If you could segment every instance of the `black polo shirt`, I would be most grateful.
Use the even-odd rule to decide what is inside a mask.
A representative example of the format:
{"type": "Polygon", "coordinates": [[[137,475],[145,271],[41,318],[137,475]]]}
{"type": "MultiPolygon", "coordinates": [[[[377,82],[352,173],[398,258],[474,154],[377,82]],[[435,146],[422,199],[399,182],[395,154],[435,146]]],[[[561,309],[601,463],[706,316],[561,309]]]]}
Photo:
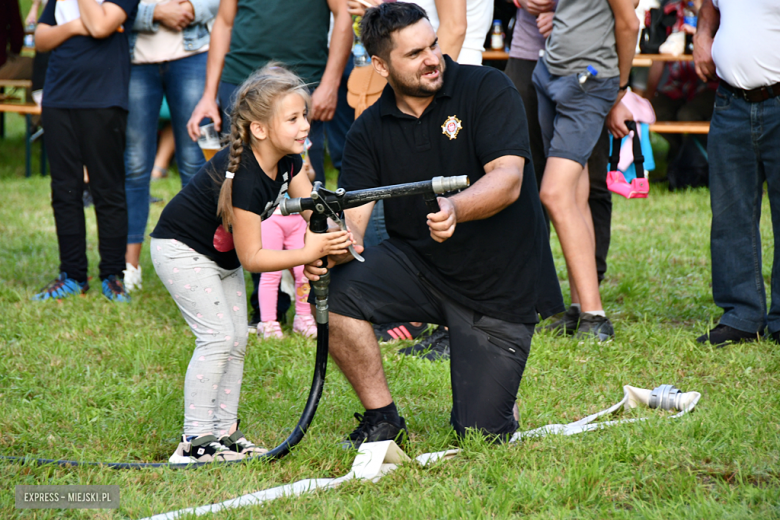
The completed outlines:
{"type": "Polygon", "coordinates": [[[507,76],[496,69],[458,64],[445,56],[446,68],[442,87],[419,119],[397,109],[394,92],[388,84],[379,101],[362,113],[347,135],[340,181],[341,186],[349,190],[428,180],[437,176],[469,175],[472,185],[485,175],[484,166],[498,157],[512,155],[526,158],[520,198],[496,215],[482,220],[458,223],[453,236],[441,244],[433,240],[426,224],[427,210],[422,196],[385,200],[385,220],[391,243],[403,251],[428,279],[442,292],[456,301],[482,314],[516,323],[536,323],[538,313],[544,317],[564,310],[533,170],[525,111],[519,94],[507,76]]]}

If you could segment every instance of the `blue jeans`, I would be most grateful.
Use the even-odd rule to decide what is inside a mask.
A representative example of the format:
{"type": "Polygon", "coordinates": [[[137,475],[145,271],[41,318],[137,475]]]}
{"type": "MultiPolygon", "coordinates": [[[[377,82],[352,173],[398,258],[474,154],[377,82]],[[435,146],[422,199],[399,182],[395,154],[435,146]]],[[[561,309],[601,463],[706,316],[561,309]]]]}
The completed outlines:
{"type": "Polygon", "coordinates": [[[716,304],[724,310],[720,323],[745,332],[756,333],[767,327],[769,333],[780,331],[780,243],[775,242],[771,287],[771,307],[767,316],[766,296],[762,271],[761,241],[759,227],[764,184],[766,180],[775,236],[780,230],[780,97],[772,98],[760,103],[748,103],[721,87],[717,91],[708,144],[712,217],[711,242],[713,298],[716,304]]]}
{"type": "Polygon", "coordinates": [[[163,95],[168,101],[175,141],[175,155],[183,188],[206,161],[197,143],[192,141],[187,132],[186,125],[196,105],[202,96],[205,85],[206,52],[173,61],[150,64],[132,65],[129,88],[129,109],[127,127],[127,143],[125,153],[126,179],[125,183],[128,212],[128,244],[143,243],[149,212],[149,186],[157,148],[157,137],[158,121],[163,95]]]}
{"type": "Polygon", "coordinates": [[[385,221],[383,204],[383,200],[378,200],[375,204],[369,221],[365,231],[363,243],[364,247],[372,247],[376,246],[389,238],[386,228],[385,221]]]}
{"type": "Polygon", "coordinates": [[[344,70],[338,92],[338,98],[337,107],[332,120],[325,123],[327,139],[327,148],[334,168],[340,172],[347,133],[355,119],[355,110],[348,104],[347,97],[347,85],[350,74],[354,67],[353,57],[350,53],[350,58],[344,70]]]}

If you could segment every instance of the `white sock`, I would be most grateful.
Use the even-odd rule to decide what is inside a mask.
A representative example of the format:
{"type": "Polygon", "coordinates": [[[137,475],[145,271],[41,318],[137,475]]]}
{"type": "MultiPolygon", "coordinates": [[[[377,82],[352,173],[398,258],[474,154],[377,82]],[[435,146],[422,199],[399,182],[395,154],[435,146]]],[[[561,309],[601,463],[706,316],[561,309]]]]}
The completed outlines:
{"type": "Polygon", "coordinates": [[[570,308],[576,309],[579,313],[581,310],[581,305],[578,303],[572,303],[570,306],[570,308]]]}
{"type": "Polygon", "coordinates": [[[606,317],[605,311],[603,310],[600,310],[596,311],[583,311],[583,314],[588,314],[597,316],[606,317]]]}

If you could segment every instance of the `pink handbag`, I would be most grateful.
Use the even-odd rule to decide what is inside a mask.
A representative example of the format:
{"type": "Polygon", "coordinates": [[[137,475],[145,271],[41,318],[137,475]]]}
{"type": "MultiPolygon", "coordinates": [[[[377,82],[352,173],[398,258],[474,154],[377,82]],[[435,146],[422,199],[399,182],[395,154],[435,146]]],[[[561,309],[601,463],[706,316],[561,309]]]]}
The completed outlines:
{"type": "Polygon", "coordinates": [[[621,139],[612,136],[612,153],[610,157],[610,170],[607,175],[607,185],[609,190],[627,198],[647,198],[649,191],[649,184],[648,179],[644,177],[644,158],[642,154],[639,133],[636,125],[634,121],[626,121],[626,126],[634,133],[633,138],[633,147],[634,163],[637,177],[628,184],[622,172],[618,170],[618,165],[620,158],[621,139]]]}

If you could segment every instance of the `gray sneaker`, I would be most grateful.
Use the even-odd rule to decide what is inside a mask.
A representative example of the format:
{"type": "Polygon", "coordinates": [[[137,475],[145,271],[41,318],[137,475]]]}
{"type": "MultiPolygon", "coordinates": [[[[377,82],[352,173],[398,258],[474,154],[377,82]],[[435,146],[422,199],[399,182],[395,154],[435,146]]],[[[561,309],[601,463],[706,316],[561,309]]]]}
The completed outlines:
{"type": "Polygon", "coordinates": [[[223,436],[219,441],[223,446],[227,447],[230,451],[238,453],[246,457],[254,457],[262,455],[268,452],[268,450],[257,446],[252,442],[247,440],[245,436],[238,427],[240,426],[240,420],[239,418],[236,430],[231,436],[223,436]]]}
{"type": "Polygon", "coordinates": [[[543,331],[550,332],[558,336],[567,335],[572,335],[577,332],[581,314],[580,309],[572,306],[571,306],[553,322],[545,326],[538,327],[538,331],[543,331]]]}
{"type": "Polygon", "coordinates": [[[596,339],[601,342],[607,341],[614,338],[614,329],[609,319],[603,316],[595,315],[587,313],[582,313],[580,317],[579,324],[575,338],[584,340],[589,339],[596,339]]]}

